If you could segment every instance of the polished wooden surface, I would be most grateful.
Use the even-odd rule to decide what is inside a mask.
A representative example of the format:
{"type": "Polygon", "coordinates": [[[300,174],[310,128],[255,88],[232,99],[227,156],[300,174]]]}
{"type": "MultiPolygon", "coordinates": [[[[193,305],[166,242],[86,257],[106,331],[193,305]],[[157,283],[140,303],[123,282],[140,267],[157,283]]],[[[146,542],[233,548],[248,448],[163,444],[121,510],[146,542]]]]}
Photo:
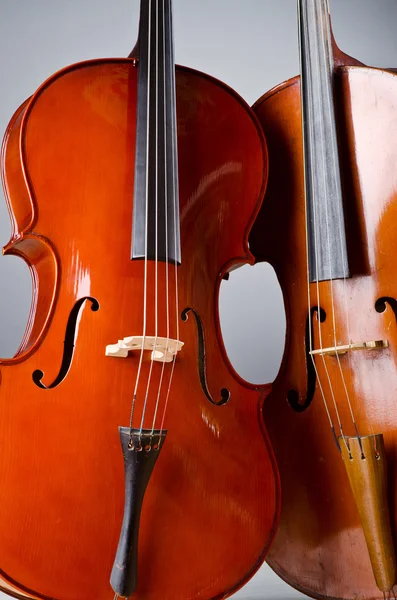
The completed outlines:
{"type": "MultiPolygon", "coordinates": [[[[383,595],[376,586],[358,512],[341,457],[333,438],[318,386],[310,406],[300,414],[293,410],[286,399],[289,390],[297,390],[300,404],[304,404],[307,392],[305,341],[305,330],[308,308],[302,137],[299,77],[274,88],[256,103],[255,109],[264,129],[269,149],[270,176],[265,201],[250,238],[250,246],[257,259],[269,261],[275,267],[283,292],[287,318],[286,346],[281,368],[264,408],[265,420],[280,468],[283,503],[279,528],[268,558],[269,565],[286,581],[301,591],[313,597],[353,600],[383,600],[383,595]]],[[[348,252],[352,277],[344,283],[342,279],[333,282],[337,343],[347,343],[345,303],[349,314],[350,336],[353,341],[388,339],[390,348],[379,351],[357,351],[340,356],[360,434],[383,433],[389,473],[389,501],[393,537],[397,535],[397,512],[395,506],[397,483],[396,473],[397,413],[395,398],[397,383],[397,321],[390,303],[380,313],[375,310],[375,303],[381,297],[397,298],[397,288],[395,275],[397,244],[397,117],[396,109],[397,77],[384,71],[360,67],[342,67],[339,71],[336,91],[343,175],[348,252]]],[[[355,435],[335,357],[326,357],[346,435],[355,435]]],[[[334,345],[330,282],[320,282],[320,306],[325,310],[327,317],[321,325],[324,347],[334,345]]],[[[318,320],[313,316],[314,347],[319,348],[318,320]]],[[[317,306],[316,285],[311,283],[311,305],[317,306]]],[[[320,381],[326,386],[323,364],[317,360],[320,381]]]]}
{"type": "MultiPolygon", "coordinates": [[[[1,361],[0,479],[2,483],[0,565],[4,577],[18,586],[59,600],[113,599],[109,578],[121,525],[124,496],[123,463],[117,428],[128,423],[138,358],[132,355],[126,359],[105,357],[105,346],[129,335],[142,335],[143,261],[130,261],[134,160],[136,72],[131,60],[106,60],[79,64],[56,75],[17,113],[6,134],[4,158],[6,187],[14,232],[5,252],[23,257],[30,266],[34,284],[32,311],[27,333],[15,358],[1,361]],[[73,363],[63,383],[50,390],[39,389],[32,381],[32,372],[41,368],[47,386],[56,377],[61,363],[66,323],[74,303],[83,296],[96,297],[101,308],[93,313],[87,302],[79,319],[73,363]]],[[[199,385],[197,329],[192,312],[186,322],[180,321],[180,338],[185,344],[178,356],[165,425],[169,432],[146,493],[141,520],[138,588],[133,597],[141,600],[225,597],[244,583],[261,563],[275,530],[279,501],[278,481],[273,456],[259,414],[268,387],[249,386],[238,377],[227,360],[220,333],[218,314],[218,291],[223,274],[238,262],[252,262],[246,240],[263,195],[267,174],[267,155],[259,126],[242,100],[227,87],[190,69],[177,68],[177,103],[182,262],[178,270],[180,311],[191,306],[200,317],[204,332],[208,390],[217,402],[222,388],[231,390],[229,403],[220,407],[208,401],[199,385]]],[[[170,269],[170,307],[174,307],[174,269],[170,269]]],[[[159,264],[159,291],[164,296],[164,263],[159,264]]],[[[153,265],[149,265],[148,294],[153,299],[153,265]]],[[[143,384],[139,386],[136,415],[140,420],[143,384]]],[[[159,315],[159,335],[165,335],[165,313],[159,315]]],[[[146,382],[150,360],[144,360],[142,382],[146,382]]],[[[154,383],[158,382],[161,365],[154,364],[154,383]]],[[[148,329],[153,328],[153,309],[148,310],[148,329]]]]}

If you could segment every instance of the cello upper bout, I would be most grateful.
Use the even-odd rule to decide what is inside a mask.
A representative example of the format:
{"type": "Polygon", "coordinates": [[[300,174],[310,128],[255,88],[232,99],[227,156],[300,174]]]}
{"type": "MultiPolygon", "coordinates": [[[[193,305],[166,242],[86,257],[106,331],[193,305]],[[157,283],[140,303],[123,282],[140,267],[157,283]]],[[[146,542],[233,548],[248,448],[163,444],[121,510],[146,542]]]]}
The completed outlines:
{"type": "Polygon", "coordinates": [[[32,233],[36,215],[35,205],[30,192],[23,165],[23,135],[24,119],[27,112],[29,98],[15,112],[7,128],[2,147],[1,162],[1,173],[7,206],[11,222],[12,231],[10,239],[3,248],[3,254],[19,256],[27,263],[32,277],[32,298],[31,307],[24,336],[14,358],[1,360],[2,365],[18,362],[35,348],[39,343],[49,322],[51,311],[54,305],[56,293],[56,284],[58,277],[58,263],[55,251],[48,240],[32,233]],[[43,289],[39,295],[39,282],[43,289]]]}
{"type": "Polygon", "coordinates": [[[16,241],[20,238],[22,234],[32,228],[34,219],[35,208],[29,192],[25,177],[22,161],[21,137],[23,133],[23,124],[29,102],[29,98],[15,112],[8,126],[3,140],[1,158],[1,174],[7,206],[12,226],[12,230],[11,237],[8,243],[4,246],[3,253],[7,254],[16,241]]]}

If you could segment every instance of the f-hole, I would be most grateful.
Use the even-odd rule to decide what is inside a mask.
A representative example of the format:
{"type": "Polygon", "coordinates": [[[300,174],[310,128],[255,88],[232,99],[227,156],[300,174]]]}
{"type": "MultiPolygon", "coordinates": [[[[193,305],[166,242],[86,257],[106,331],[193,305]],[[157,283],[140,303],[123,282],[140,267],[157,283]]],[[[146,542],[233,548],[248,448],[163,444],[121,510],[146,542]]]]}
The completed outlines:
{"type": "Polygon", "coordinates": [[[42,381],[44,375],[44,371],[38,369],[33,372],[32,377],[34,383],[39,387],[46,390],[54,388],[60,384],[66,377],[70,369],[73,357],[75,346],[75,341],[79,314],[86,300],[91,301],[91,310],[94,312],[98,311],[99,307],[98,301],[92,297],[83,297],[76,302],[70,313],[66,327],[63,356],[61,366],[58,374],[54,381],[50,385],[45,385],[42,381]]]}
{"type": "Polygon", "coordinates": [[[298,391],[292,389],[287,392],[287,400],[292,409],[298,412],[302,412],[310,406],[314,396],[316,384],[316,374],[311,355],[310,354],[310,348],[314,346],[314,330],[313,317],[316,312],[317,318],[322,324],[326,319],[326,312],[320,306],[320,308],[316,306],[311,308],[310,313],[306,319],[305,338],[305,348],[307,375],[307,389],[305,401],[300,403],[300,397],[298,391]],[[311,319],[311,328],[310,327],[310,323],[309,319],[311,319]],[[311,330],[311,339],[310,341],[310,330],[311,330]]]}
{"type": "Polygon", "coordinates": [[[379,313],[383,313],[386,309],[388,303],[392,309],[396,319],[397,321],[397,301],[395,298],[391,297],[386,297],[386,296],[378,299],[375,304],[375,310],[379,313]]]}
{"type": "Polygon", "coordinates": [[[197,312],[193,308],[187,307],[182,311],[181,316],[182,321],[187,322],[189,312],[192,312],[195,318],[198,336],[198,368],[200,381],[202,389],[207,399],[213,404],[219,406],[226,404],[230,398],[231,394],[229,390],[225,388],[220,389],[220,399],[216,401],[212,397],[207,386],[206,371],[206,354],[204,332],[201,320],[197,312]]]}

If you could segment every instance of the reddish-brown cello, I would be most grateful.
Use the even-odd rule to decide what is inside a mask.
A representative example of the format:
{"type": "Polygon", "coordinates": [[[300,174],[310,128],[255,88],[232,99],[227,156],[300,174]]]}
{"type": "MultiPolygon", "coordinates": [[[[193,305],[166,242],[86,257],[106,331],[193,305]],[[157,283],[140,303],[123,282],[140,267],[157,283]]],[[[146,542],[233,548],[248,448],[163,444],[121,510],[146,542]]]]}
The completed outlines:
{"type": "Polygon", "coordinates": [[[218,316],[218,291],[223,275],[238,262],[253,262],[246,239],[263,197],[267,176],[267,152],[259,123],[241,98],[226,86],[200,72],[173,66],[171,0],[142,0],[138,58],[99,60],[74,65],[54,75],[16,112],[8,128],[3,147],[3,177],[14,231],[4,253],[20,256],[29,264],[33,280],[33,305],[25,337],[15,358],[0,361],[0,436],[3,444],[0,459],[0,569],[4,579],[29,594],[61,600],[112,599],[109,577],[116,595],[144,600],[178,600],[224,598],[243,584],[261,564],[276,529],[279,501],[277,470],[259,413],[267,388],[247,385],[234,372],[223,349],[218,316]],[[123,520],[124,478],[119,426],[126,468],[126,502],[123,520]]]}
{"type": "Polygon", "coordinates": [[[397,384],[397,287],[396,283],[397,191],[397,77],[389,72],[364,67],[338,49],[332,37],[326,0],[299,0],[301,78],[292,79],[265,94],[254,106],[268,141],[271,171],[264,205],[250,237],[250,247],[257,259],[269,261],[275,268],[283,291],[287,318],[287,340],[282,364],[263,412],[278,461],[282,486],[283,503],[279,529],[268,557],[269,564],[285,581],[312,597],[349,600],[377,600],[395,597],[396,569],[393,539],[397,536],[396,477],[397,408],[394,395],[397,384]]]}

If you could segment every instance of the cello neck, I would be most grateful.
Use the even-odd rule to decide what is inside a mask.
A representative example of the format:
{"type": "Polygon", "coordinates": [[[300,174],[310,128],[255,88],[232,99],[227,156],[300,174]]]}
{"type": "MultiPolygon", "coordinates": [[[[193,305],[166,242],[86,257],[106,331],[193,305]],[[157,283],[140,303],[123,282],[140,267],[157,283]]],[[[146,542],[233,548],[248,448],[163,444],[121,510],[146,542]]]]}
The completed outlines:
{"type": "Polygon", "coordinates": [[[301,66],[301,94],[303,129],[304,160],[308,247],[309,276],[310,282],[349,277],[343,208],[333,89],[334,71],[334,64],[331,26],[327,0],[298,0],[299,39],[301,66]]]}
{"type": "Polygon", "coordinates": [[[132,259],[145,258],[173,263],[181,263],[180,242],[178,181],[175,81],[175,70],[171,0],[142,0],[141,7],[138,43],[138,87],[133,221],[132,228],[132,259]]]}

